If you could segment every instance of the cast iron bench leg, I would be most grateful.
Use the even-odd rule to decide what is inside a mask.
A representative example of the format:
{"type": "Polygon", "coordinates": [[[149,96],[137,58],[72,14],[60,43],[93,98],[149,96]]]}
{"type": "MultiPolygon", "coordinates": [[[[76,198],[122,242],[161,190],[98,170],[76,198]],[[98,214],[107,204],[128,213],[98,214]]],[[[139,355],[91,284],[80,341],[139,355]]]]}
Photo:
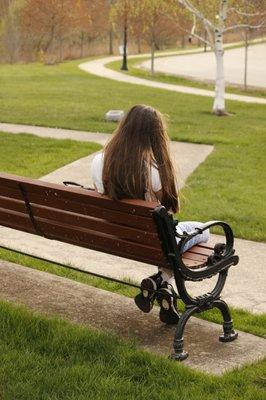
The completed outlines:
{"type": "Polygon", "coordinates": [[[225,301],[218,299],[220,300],[215,300],[213,303],[213,307],[214,307],[218,308],[221,312],[222,313],[224,322],[223,323],[223,334],[219,336],[219,340],[222,342],[229,342],[234,340],[238,337],[238,333],[234,331],[233,327],[233,323],[228,305],[225,301]]]}
{"type": "Polygon", "coordinates": [[[187,308],[180,318],[176,329],[175,336],[173,344],[174,349],[174,353],[171,354],[170,358],[177,361],[181,361],[185,360],[188,356],[188,352],[184,351],[183,346],[183,335],[185,326],[190,317],[199,310],[198,306],[192,306],[187,308]]]}

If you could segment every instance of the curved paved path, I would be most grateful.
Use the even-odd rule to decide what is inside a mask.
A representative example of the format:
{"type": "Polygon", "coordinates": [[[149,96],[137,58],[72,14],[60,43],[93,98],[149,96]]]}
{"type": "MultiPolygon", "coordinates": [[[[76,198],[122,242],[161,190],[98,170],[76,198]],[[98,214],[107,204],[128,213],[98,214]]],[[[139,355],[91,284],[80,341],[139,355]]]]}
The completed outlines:
{"type": "MultiPolygon", "coordinates": [[[[198,80],[215,81],[215,58],[213,52],[206,52],[206,53],[171,56],[156,58],[155,63],[155,71],[173,75],[182,76],[198,80]]],[[[256,87],[266,88],[266,43],[249,46],[248,54],[248,85],[256,87]]],[[[245,47],[226,50],[224,56],[225,72],[226,82],[233,84],[243,85],[244,79],[244,67],[245,47]]],[[[138,65],[146,70],[150,70],[150,61],[145,61],[138,65]]]]}
{"type": "MultiPolygon", "coordinates": [[[[145,86],[171,91],[182,93],[204,96],[210,97],[214,97],[214,93],[213,91],[178,85],[158,82],[132,76],[119,72],[110,69],[106,67],[106,64],[111,63],[109,62],[120,60],[122,56],[113,56],[94,60],[83,63],[79,65],[80,69],[88,73],[102,77],[118,81],[132,84],[145,86]]],[[[249,103],[266,104],[266,99],[255,97],[232,94],[227,93],[224,97],[228,100],[234,100],[249,103]]]]}

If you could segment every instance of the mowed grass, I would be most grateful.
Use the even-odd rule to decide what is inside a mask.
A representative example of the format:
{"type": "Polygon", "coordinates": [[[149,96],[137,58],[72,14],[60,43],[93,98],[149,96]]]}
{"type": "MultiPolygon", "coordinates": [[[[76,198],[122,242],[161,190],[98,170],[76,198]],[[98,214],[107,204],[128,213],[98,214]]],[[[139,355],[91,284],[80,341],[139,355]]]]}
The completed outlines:
{"type": "Polygon", "coordinates": [[[217,377],[197,372],[190,369],[181,364],[146,353],[137,349],[135,343],[120,340],[112,334],[102,333],[82,327],[72,325],[66,321],[55,319],[47,319],[37,315],[33,315],[21,307],[16,307],[4,302],[0,302],[0,398],[4,400],[38,400],[42,399],[57,400],[61,399],[70,400],[85,400],[92,399],[99,400],[110,399],[114,400],[137,399],[146,400],[151,399],[158,400],[169,398],[181,400],[185,399],[198,400],[202,399],[211,400],[245,399],[262,400],[265,393],[265,362],[261,362],[227,374],[222,377],[217,377]]]}
{"type": "Polygon", "coordinates": [[[0,171],[35,178],[45,175],[75,160],[88,155],[99,150],[101,146],[94,143],[84,142],[80,142],[69,140],[58,140],[47,138],[41,138],[33,135],[23,134],[14,135],[7,133],[0,132],[0,171]]]}
{"type": "Polygon", "coordinates": [[[211,144],[215,145],[215,150],[205,163],[200,166],[188,181],[188,186],[184,191],[185,200],[181,218],[202,220],[223,219],[231,224],[237,237],[261,241],[266,239],[266,214],[263,200],[266,194],[265,181],[265,155],[266,131],[265,106],[235,102],[228,102],[227,107],[232,117],[220,118],[211,115],[212,99],[121,83],[90,75],[78,69],[79,61],[53,66],[44,66],[39,64],[23,65],[0,65],[0,120],[4,122],[22,123],[96,131],[112,132],[116,125],[104,122],[104,113],[110,109],[127,109],[137,103],[147,103],[161,110],[169,118],[169,133],[172,139],[176,140],[211,144]]]}
{"type": "MultiPolygon", "coordinates": [[[[28,400],[41,399],[58,400],[63,398],[73,400],[93,398],[101,400],[108,399],[160,399],[170,396],[174,399],[185,399],[200,400],[203,396],[207,399],[231,399],[263,399],[265,362],[261,362],[244,368],[219,378],[196,372],[186,367],[141,351],[137,349],[137,344],[120,340],[115,335],[102,333],[79,327],[55,319],[51,320],[33,315],[22,308],[15,307],[2,302],[0,306],[0,400],[11,400],[15,399],[28,400]]],[[[8,260],[33,268],[51,273],[131,297],[135,296],[137,290],[118,284],[109,282],[57,266],[51,263],[40,261],[8,251],[0,249],[0,258],[8,260]]],[[[27,150],[23,162],[16,159],[13,150],[23,144],[25,148],[32,151],[37,145],[39,149],[48,150],[43,144],[43,140],[29,135],[14,136],[6,133],[7,140],[17,144],[9,147],[14,159],[9,172],[20,173],[22,167],[24,174],[32,175],[36,172],[35,157],[27,158],[27,150]]],[[[265,315],[253,315],[245,311],[231,310],[236,328],[261,336],[265,336],[265,315]]],[[[217,311],[205,312],[204,319],[221,323],[221,317],[217,311]]],[[[45,173],[42,158],[39,158],[39,173],[45,173]]],[[[62,142],[50,140],[56,145],[62,142]]],[[[59,146],[57,153],[64,150],[59,146]]]]}

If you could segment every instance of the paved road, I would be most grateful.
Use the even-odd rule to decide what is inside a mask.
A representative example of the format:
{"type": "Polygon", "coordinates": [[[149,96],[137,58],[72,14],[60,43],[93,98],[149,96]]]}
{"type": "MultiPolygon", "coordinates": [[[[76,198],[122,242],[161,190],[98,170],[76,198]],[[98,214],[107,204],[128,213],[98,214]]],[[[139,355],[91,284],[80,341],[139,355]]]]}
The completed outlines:
{"type": "MultiPolygon", "coordinates": [[[[214,53],[209,53],[192,54],[167,57],[160,57],[155,60],[155,70],[159,72],[193,78],[198,80],[213,81],[215,80],[215,60],[214,53]]],[[[266,43],[249,46],[248,54],[248,85],[262,88],[266,88],[266,43]]],[[[236,49],[226,50],[224,57],[225,67],[225,78],[227,83],[242,85],[244,78],[244,47],[236,49]]],[[[146,69],[150,69],[150,61],[146,61],[140,64],[140,66],[146,69]]]]}

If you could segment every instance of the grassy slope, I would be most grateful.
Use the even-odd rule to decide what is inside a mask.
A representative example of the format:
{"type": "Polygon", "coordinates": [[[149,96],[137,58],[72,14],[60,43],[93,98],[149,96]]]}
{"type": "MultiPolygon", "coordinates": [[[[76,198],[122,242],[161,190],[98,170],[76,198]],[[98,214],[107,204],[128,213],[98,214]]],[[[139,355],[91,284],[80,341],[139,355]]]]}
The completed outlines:
{"type": "Polygon", "coordinates": [[[111,334],[107,334],[96,332],[55,319],[47,319],[37,316],[33,316],[24,309],[13,306],[0,302],[0,398],[4,400],[38,400],[42,399],[57,400],[61,399],[70,400],[86,400],[92,398],[96,400],[113,399],[111,400],[139,399],[146,400],[150,399],[159,400],[167,398],[182,400],[188,399],[195,400],[205,399],[234,400],[262,400],[265,393],[263,387],[265,383],[263,376],[265,369],[265,363],[261,362],[224,376],[220,378],[206,375],[196,372],[180,364],[137,350],[135,344],[119,340],[111,334]]]}
{"type": "Polygon", "coordinates": [[[225,219],[231,223],[237,236],[257,240],[265,240],[266,215],[262,206],[266,191],[264,183],[265,179],[265,106],[235,102],[228,102],[228,110],[235,115],[229,118],[217,118],[210,114],[212,99],[135,86],[116,82],[87,74],[77,69],[78,61],[53,66],[43,66],[38,64],[26,65],[0,66],[0,121],[22,123],[97,131],[111,132],[116,125],[104,122],[104,115],[107,110],[113,108],[127,109],[135,103],[146,103],[158,108],[169,117],[169,134],[175,140],[215,144],[215,151],[188,181],[189,188],[184,191],[187,201],[181,218],[205,220],[212,219],[225,219]]]}

